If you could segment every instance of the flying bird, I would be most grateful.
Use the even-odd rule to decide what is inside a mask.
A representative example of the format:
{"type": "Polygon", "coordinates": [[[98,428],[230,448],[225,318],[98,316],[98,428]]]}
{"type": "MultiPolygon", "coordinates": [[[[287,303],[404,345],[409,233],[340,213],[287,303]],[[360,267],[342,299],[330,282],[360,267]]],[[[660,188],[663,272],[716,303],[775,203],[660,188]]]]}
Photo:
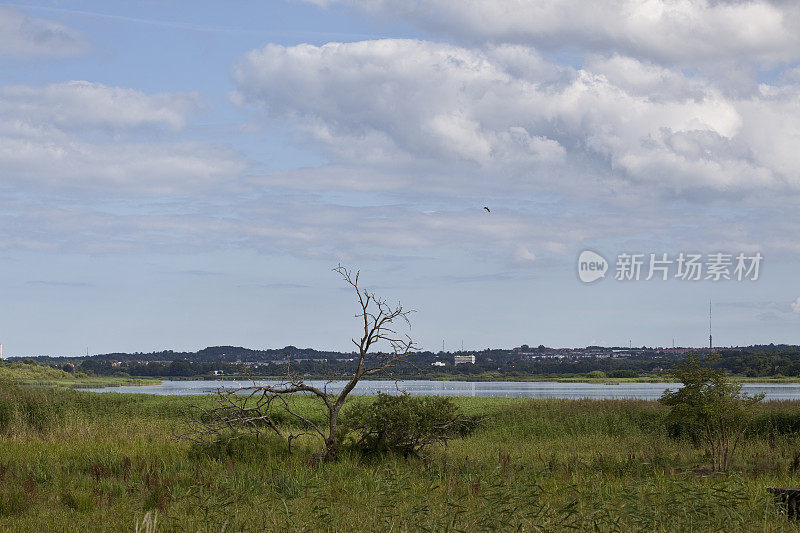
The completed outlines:
{"type": "Polygon", "coordinates": [[[489,208],[485,206],[483,207],[487,212],[491,212],[489,208]]]}

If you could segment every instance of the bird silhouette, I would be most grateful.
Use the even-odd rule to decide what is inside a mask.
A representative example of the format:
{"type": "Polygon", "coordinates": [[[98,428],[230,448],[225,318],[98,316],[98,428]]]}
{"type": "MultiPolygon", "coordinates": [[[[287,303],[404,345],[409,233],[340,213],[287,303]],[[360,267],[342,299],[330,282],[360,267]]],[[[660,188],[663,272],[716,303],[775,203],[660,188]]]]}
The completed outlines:
{"type": "Polygon", "coordinates": [[[483,207],[487,212],[491,212],[489,208],[485,206],[483,207]]]}

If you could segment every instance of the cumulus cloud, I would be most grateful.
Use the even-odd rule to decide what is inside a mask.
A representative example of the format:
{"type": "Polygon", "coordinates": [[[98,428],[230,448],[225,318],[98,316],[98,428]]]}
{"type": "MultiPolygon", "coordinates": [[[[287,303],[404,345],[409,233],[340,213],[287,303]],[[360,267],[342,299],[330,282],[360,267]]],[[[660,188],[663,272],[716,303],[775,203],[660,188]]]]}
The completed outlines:
{"type": "Polygon", "coordinates": [[[725,91],[707,76],[693,76],[642,54],[628,54],[615,40],[603,35],[609,53],[587,57],[580,68],[556,63],[530,46],[531,37],[515,39],[515,44],[482,43],[477,49],[409,39],[289,46],[269,45],[246,55],[234,69],[235,102],[291,124],[300,142],[328,157],[328,164],[239,179],[246,166],[239,155],[227,147],[183,140],[180,135],[199,102],[193,94],[155,94],[82,81],[36,86],[0,87],[0,187],[15,192],[19,202],[6,201],[0,217],[0,248],[94,252],[200,251],[229,246],[335,260],[439,255],[444,248],[505,261],[509,268],[541,268],[555,255],[569,256],[588,243],[607,242],[642,252],[679,249],[800,251],[795,235],[800,220],[794,211],[774,209],[775,202],[799,191],[800,91],[792,78],[782,86],[761,84],[739,96],[725,91]],[[691,197],[708,193],[736,198],[764,196],[771,207],[754,221],[731,220],[729,210],[680,210],[657,200],[665,195],[691,197]],[[132,193],[172,196],[218,186],[216,198],[190,206],[132,193]],[[552,190],[551,204],[523,205],[522,200],[552,190]],[[124,196],[124,211],[113,200],[89,205],[99,195],[124,196]],[[82,194],[65,194],[50,203],[43,197],[78,188],[82,194]],[[240,196],[238,186],[247,182],[257,186],[240,196]],[[44,199],[32,201],[31,189],[44,199]],[[491,204],[491,216],[480,208],[491,204]]]}
{"type": "MultiPolygon", "coordinates": [[[[433,45],[418,41],[386,40],[344,44],[333,43],[320,47],[305,45],[290,47],[271,45],[251,53],[234,71],[238,89],[235,98],[239,103],[260,105],[272,113],[299,119],[298,124],[336,157],[346,160],[357,159],[366,162],[416,164],[420,159],[470,162],[479,165],[487,164],[501,152],[503,157],[525,163],[559,160],[564,154],[557,141],[536,135],[512,124],[487,127],[472,108],[491,87],[511,80],[509,74],[500,69],[485,56],[447,45],[433,45]]],[[[489,93],[484,103],[483,115],[489,114],[496,95],[489,93]]],[[[497,107],[495,113],[503,113],[503,107],[497,107]]]]}
{"type": "Polygon", "coordinates": [[[510,175],[564,192],[596,186],[601,176],[603,188],[641,185],[668,195],[689,195],[707,191],[738,196],[757,191],[800,191],[800,152],[793,148],[800,139],[800,86],[762,86],[756,94],[741,99],[726,95],[710,83],[630,58],[610,58],[579,70],[546,62],[531,48],[503,45],[478,50],[415,40],[381,40],[364,42],[290,46],[269,45],[248,54],[234,70],[237,103],[262,107],[268,114],[290,120],[336,162],[381,168],[434,168],[510,175]]]}
{"type": "Polygon", "coordinates": [[[578,49],[614,53],[661,62],[709,62],[723,60],[789,61],[800,57],[800,18],[797,4],[793,2],[721,0],[601,0],[590,2],[582,0],[556,0],[545,2],[533,0],[332,0],[305,0],[319,5],[344,4],[386,16],[399,16],[429,31],[470,41],[483,40],[487,41],[530,44],[542,49],[578,49]]]}
{"type": "Polygon", "coordinates": [[[57,23],[29,16],[17,10],[6,7],[0,7],[0,56],[22,57],[33,56],[50,56],[54,57],[67,56],[83,53],[88,48],[85,38],[80,32],[57,23]]]}
{"type": "Polygon", "coordinates": [[[794,313],[799,314],[800,314],[800,297],[798,297],[792,304],[792,309],[794,313]]]}
{"type": "MultiPolygon", "coordinates": [[[[580,69],[552,62],[527,45],[488,45],[472,49],[438,42],[388,40],[291,46],[270,45],[247,54],[234,69],[234,102],[293,125],[300,141],[327,156],[328,163],[317,168],[303,168],[250,178],[258,186],[297,191],[331,191],[343,197],[355,193],[380,201],[374,219],[365,207],[316,206],[312,213],[294,207],[281,219],[257,225],[281,231],[251,235],[253,242],[272,243],[332,256],[356,249],[437,250],[459,243],[459,248],[502,258],[511,266],[547,265],[552,258],[610,237],[621,250],[721,250],[798,254],[800,246],[793,237],[800,221],[787,204],[800,192],[798,137],[800,89],[796,84],[763,85],[743,96],[722,91],[713,81],[650,62],[618,55],[594,56],[580,69]],[[457,205],[508,205],[508,212],[494,209],[488,220],[471,211],[440,209],[458,198],[457,205]],[[552,194],[552,206],[524,206],[516,200],[552,194]],[[710,197],[721,200],[718,209],[705,207],[701,216],[691,202],[710,197]],[[350,227],[346,237],[330,228],[350,227]],[[731,201],[741,208],[731,216],[731,201]]],[[[256,207],[239,216],[246,220],[262,220],[256,207]]]]}

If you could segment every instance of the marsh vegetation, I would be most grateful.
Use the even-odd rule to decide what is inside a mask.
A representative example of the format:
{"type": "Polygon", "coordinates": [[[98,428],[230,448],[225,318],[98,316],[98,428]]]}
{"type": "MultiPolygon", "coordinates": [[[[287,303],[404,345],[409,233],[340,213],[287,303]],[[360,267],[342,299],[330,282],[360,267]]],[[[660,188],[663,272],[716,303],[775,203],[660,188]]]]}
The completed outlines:
{"type": "MultiPolygon", "coordinates": [[[[364,453],[355,446],[344,446],[335,461],[320,461],[313,457],[323,449],[317,437],[300,437],[289,455],[284,442],[271,436],[247,437],[211,446],[172,438],[186,428],[187,405],[213,401],[208,397],[161,397],[133,394],[103,395],[63,389],[26,390],[5,383],[0,394],[0,530],[39,531],[44,529],[133,530],[149,511],[158,531],[361,530],[506,530],[696,531],[735,530],[786,531],[800,529],[781,515],[766,487],[794,485],[800,465],[800,403],[772,402],[754,405],[747,427],[727,472],[715,473],[705,450],[685,436],[670,437],[668,426],[669,408],[656,402],[457,398],[452,400],[460,412],[483,421],[472,431],[441,444],[430,444],[420,454],[364,453]]],[[[326,420],[324,409],[307,397],[292,398],[293,408],[321,424],[326,420]]],[[[375,399],[355,396],[347,405],[355,410],[375,399]]]]}
{"type": "Polygon", "coordinates": [[[68,370],[37,363],[32,360],[9,362],[0,361],[0,381],[12,382],[29,387],[97,388],[113,386],[144,385],[159,384],[159,380],[150,378],[115,377],[91,375],[75,370],[71,364],[64,365],[68,370]]]}

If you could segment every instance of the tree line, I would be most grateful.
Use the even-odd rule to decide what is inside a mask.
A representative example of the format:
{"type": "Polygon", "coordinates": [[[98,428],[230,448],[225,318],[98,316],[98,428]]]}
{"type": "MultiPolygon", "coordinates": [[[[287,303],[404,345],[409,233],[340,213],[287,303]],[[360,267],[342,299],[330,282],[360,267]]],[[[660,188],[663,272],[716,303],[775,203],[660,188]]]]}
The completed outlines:
{"type": "MultiPolygon", "coordinates": [[[[426,351],[407,356],[407,364],[399,365],[392,369],[392,376],[400,378],[494,376],[509,378],[532,376],[570,376],[601,372],[609,377],[633,377],[668,373],[686,357],[679,355],[662,355],[655,357],[644,355],[619,358],[596,358],[562,359],[550,358],[528,359],[508,351],[497,351],[489,355],[479,353],[475,364],[452,365],[452,355],[446,357],[426,351]],[[432,361],[445,360],[448,366],[431,366],[432,361]]],[[[286,374],[287,370],[303,375],[323,377],[351,374],[358,362],[339,359],[349,354],[337,354],[323,362],[306,359],[299,352],[296,360],[291,358],[288,367],[285,359],[272,361],[264,364],[248,364],[225,360],[204,361],[174,355],[172,360],[150,361],[119,361],[96,356],[70,362],[76,370],[97,375],[110,376],[126,375],[144,377],[189,377],[210,375],[215,371],[229,375],[277,376],[286,374]]],[[[750,377],[800,376],[800,347],[793,346],[775,347],[767,346],[719,350],[720,357],[711,363],[714,369],[725,370],[732,374],[750,377]]],[[[65,365],[53,359],[50,364],[57,366],[65,365]]]]}

